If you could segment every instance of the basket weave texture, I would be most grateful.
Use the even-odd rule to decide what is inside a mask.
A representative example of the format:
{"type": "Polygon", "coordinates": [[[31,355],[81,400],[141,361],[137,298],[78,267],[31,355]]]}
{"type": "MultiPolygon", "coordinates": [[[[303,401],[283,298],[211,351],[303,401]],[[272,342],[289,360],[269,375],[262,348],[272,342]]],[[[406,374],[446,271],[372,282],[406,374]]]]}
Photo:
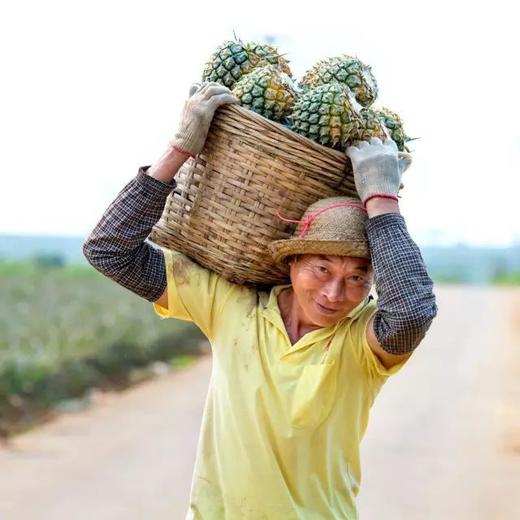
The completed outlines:
{"type": "Polygon", "coordinates": [[[196,158],[187,160],[176,175],[177,187],[168,197],[162,217],[152,230],[149,239],[158,245],[182,252],[203,266],[214,271],[235,283],[268,286],[288,282],[288,267],[274,263],[267,246],[271,241],[287,238],[292,234],[295,225],[285,223],[276,217],[277,211],[286,219],[299,220],[309,205],[323,198],[342,195],[357,197],[350,162],[344,153],[322,146],[294,132],[251,111],[235,105],[227,105],[217,109],[203,150],[196,158]]]}

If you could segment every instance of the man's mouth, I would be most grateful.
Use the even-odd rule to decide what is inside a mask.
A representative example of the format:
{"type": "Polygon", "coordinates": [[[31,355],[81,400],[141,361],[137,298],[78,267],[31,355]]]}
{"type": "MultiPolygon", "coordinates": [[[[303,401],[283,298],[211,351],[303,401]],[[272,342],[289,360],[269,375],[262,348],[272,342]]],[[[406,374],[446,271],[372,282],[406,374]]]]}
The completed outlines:
{"type": "Polygon", "coordinates": [[[322,305],[317,302],[315,302],[318,309],[319,310],[323,313],[329,314],[333,314],[337,312],[339,310],[335,309],[331,309],[322,305]]]}

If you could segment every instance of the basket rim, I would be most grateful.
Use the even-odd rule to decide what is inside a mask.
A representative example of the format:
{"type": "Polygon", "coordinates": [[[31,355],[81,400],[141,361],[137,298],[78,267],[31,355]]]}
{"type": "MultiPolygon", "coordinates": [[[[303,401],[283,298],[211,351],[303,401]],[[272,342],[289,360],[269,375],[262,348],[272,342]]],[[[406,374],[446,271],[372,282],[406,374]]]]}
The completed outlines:
{"type": "Polygon", "coordinates": [[[216,114],[220,113],[224,115],[227,112],[234,113],[239,116],[247,118],[267,128],[280,132],[289,139],[295,141],[312,148],[319,153],[328,155],[334,160],[344,161],[347,156],[345,152],[338,151],[320,144],[308,138],[289,129],[277,122],[270,120],[263,116],[251,110],[235,104],[227,104],[218,108],[216,114]]]}

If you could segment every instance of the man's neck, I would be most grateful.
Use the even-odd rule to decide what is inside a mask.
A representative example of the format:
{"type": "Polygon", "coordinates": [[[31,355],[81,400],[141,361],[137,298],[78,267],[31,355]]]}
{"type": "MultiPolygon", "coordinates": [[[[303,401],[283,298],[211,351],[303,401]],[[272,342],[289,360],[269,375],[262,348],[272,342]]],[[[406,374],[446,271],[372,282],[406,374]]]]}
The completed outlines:
{"type": "Polygon", "coordinates": [[[290,340],[293,345],[295,343],[307,333],[323,327],[309,322],[302,318],[302,311],[295,297],[292,286],[281,291],[278,297],[278,304],[283,322],[290,340]]]}

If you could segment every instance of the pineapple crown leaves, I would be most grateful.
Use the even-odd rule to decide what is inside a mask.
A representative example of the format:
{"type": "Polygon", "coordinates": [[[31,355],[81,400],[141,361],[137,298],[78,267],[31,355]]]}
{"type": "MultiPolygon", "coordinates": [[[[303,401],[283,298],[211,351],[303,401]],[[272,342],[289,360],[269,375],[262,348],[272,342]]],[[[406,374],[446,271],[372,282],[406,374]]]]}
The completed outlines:
{"type": "Polygon", "coordinates": [[[409,143],[409,142],[421,139],[421,137],[411,137],[405,136],[403,147],[403,151],[410,153],[412,151],[408,148],[407,143],[409,143]]]}

